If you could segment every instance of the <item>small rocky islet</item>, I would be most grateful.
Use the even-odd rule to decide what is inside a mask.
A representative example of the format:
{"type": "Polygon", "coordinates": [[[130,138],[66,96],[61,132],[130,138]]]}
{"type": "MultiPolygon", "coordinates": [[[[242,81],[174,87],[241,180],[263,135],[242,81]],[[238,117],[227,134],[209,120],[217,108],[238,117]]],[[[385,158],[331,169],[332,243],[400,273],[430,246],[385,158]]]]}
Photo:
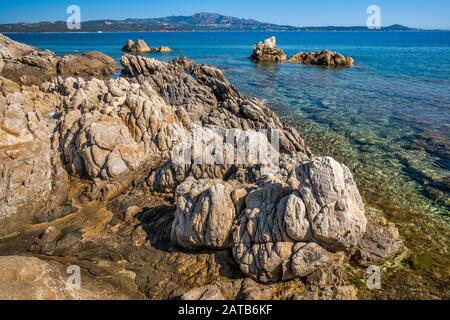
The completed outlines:
{"type": "Polygon", "coordinates": [[[294,63],[299,63],[322,66],[329,67],[352,67],[354,64],[354,59],[350,57],[346,57],[342,54],[326,50],[322,50],[318,52],[299,52],[290,57],[287,57],[283,50],[277,47],[276,37],[272,37],[256,44],[253,48],[253,52],[250,59],[256,62],[275,63],[288,61],[294,63]]]}
{"type": "Polygon", "coordinates": [[[126,54],[121,59],[121,76],[112,80],[106,77],[116,69],[112,59],[99,54],[59,57],[48,51],[42,51],[0,35],[0,269],[0,298],[53,299],[295,299],[356,299],[359,294],[347,270],[391,263],[406,252],[396,226],[385,219],[383,213],[365,206],[349,168],[330,157],[315,157],[305,144],[298,131],[288,126],[260,100],[243,96],[226,78],[222,71],[212,66],[199,65],[184,57],[165,62],[143,56],[126,54]],[[279,170],[273,173],[262,165],[177,164],[172,157],[172,151],[196,125],[216,131],[277,130],[279,134],[279,170]],[[65,269],[71,265],[79,265],[82,271],[83,287],[76,295],[65,287],[65,269]]]}
{"type": "Polygon", "coordinates": [[[130,53],[152,53],[150,52],[169,53],[174,51],[170,48],[165,46],[161,46],[156,48],[150,48],[144,40],[140,39],[135,42],[132,40],[130,38],[122,49],[122,51],[130,53]]]}

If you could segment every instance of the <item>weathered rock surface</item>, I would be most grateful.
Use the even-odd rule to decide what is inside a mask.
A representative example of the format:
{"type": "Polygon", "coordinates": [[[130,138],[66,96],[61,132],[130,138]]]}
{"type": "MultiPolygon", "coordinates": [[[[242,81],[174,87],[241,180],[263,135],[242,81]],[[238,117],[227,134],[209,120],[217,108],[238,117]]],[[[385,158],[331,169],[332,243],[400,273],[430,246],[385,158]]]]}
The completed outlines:
{"type": "Polygon", "coordinates": [[[300,183],[299,191],[306,207],[311,224],[314,239],[318,241],[332,250],[348,249],[357,245],[366,231],[367,220],[365,216],[364,204],[349,169],[347,167],[340,164],[332,158],[316,158],[312,162],[302,165],[298,168],[297,173],[300,183]]]}
{"type": "Polygon", "coordinates": [[[339,53],[334,52],[327,50],[323,50],[319,52],[300,52],[294,55],[288,59],[289,62],[300,63],[332,67],[352,67],[354,64],[354,59],[350,57],[346,57],[339,53]]]}
{"type": "Polygon", "coordinates": [[[2,61],[1,76],[9,79],[21,84],[39,84],[51,80],[52,76],[56,74],[57,57],[49,51],[41,51],[31,46],[16,42],[3,35],[0,34],[0,58],[2,61]]]}
{"type": "Polygon", "coordinates": [[[181,299],[187,301],[203,301],[201,300],[210,301],[215,300],[217,301],[226,300],[222,293],[218,287],[213,285],[209,285],[204,287],[196,288],[190,291],[183,295],[181,299]]]}
{"type": "Polygon", "coordinates": [[[0,258],[0,267],[2,271],[0,274],[0,300],[107,300],[119,300],[128,299],[128,297],[119,293],[112,287],[105,283],[95,280],[88,276],[82,273],[82,278],[83,282],[79,290],[67,286],[69,274],[66,273],[66,269],[59,263],[52,261],[45,261],[34,257],[18,256],[6,256],[0,258]]]}
{"type": "MultiPolygon", "coordinates": [[[[305,190],[311,180],[322,179],[323,184],[327,180],[335,186],[335,171],[311,171],[308,182],[301,176],[299,191],[293,190],[287,185],[279,182],[271,182],[249,194],[246,199],[246,206],[236,225],[233,235],[233,253],[243,272],[247,275],[263,282],[270,282],[308,276],[317,269],[338,262],[341,256],[330,253],[321,246],[332,249],[343,250],[355,247],[365,231],[364,207],[353,208],[348,212],[341,213],[343,217],[335,218],[336,212],[323,209],[322,215],[318,221],[309,201],[322,201],[320,191],[314,193],[313,198],[309,199],[305,190]],[[325,228],[321,225],[322,221],[327,221],[339,230],[325,238],[321,232],[325,228]],[[344,241],[352,234],[354,234],[355,239],[344,241]],[[347,246],[342,245],[343,241],[347,246]]],[[[335,160],[328,158],[318,158],[300,166],[298,171],[315,168],[318,163],[324,163],[335,160]]],[[[359,197],[359,193],[352,194],[358,190],[352,190],[345,193],[340,191],[335,201],[345,202],[347,197],[359,197]]],[[[350,176],[347,181],[352,181],[350,176]]]]}
{"type": "MultiPolygon", "coordinates": [[[[178,125],[185,129],[174,135],[181,141],[186,140],[185,130],[196,130],[197,124],[201,124],[203,140],[198,143],[207,144],[209,137],[223,136],[224,130],[237,130],[241,132],[252,129],[256,131],[277,129],[280,136],[280,148],[282,152],[293,153],[299,158],[308,159],[310,154],[297,132],[285,126],[274,113],[258,100],[245,98],[225,79],[221,71],[209,66],[199,66],[186,59],[177,59],[170,63],[165,63],[152,59],[135,56],[125,55],[121,61],[124,67],[124,75],[131,76],[143,75],[151,87],[160,95],[173,111],[173,126],[178,125]],[[191,95],[193,91],[202,93],[201,94],[191,95]]],[[[183,166],[176,166],[170,161],[149,177],[149,184],[155,185],[159,191],[167,191],[172,190],[188,176],[194,176],[198,179],[209,179],[222,178],[232,175],[237,169],[233,164],[212,165],[202,164],[203,165],[190,164],[183,166]]],[[[267,141],[267,138],[260,136],[255,138],[262,142],[267,141]]],[[[250,169],[243,166],[242,170],[250,169]]],[[[234,141],[235,145],[240,141],[234,141]]]]}
{"type": "Polygon", "coordinates": [[[52,219],[65,214],[65,193],[68,188],[68,177],[66,172],[63,168],[58,153],[53,149],[52,142],[56,122],[49,120],[48,110],[56,107],[58,96],[51,94],[45,95],[34,87],[28,88],[20,91],[18,85],[6,79],[2,79],[0,100],[4,101],[0,106],[0,220],[2,224],[0,231],[0,237],[21,229],[24,223],[29,222],[34,219],[41,220],[52,219]],[[61,193],[53,193],[54,189],[59,189],[61,193]]]}
{"type": "Polygon", "coordinates": [[[172,239],[173,243],[189,249],[196,248],[202,248],[221,249],[230,248],[232,243],[231,232],[234,222],[242,206],[246,195],[251,186],[244,186],[236,181],[225,182],[221,180],[197,180],[189,179],[180,186],[175,193],[177,210],[175,214],[175,219],[172,228],[172,239]]]}
{"type": "Polygon", "coordinates": [[[276,43],[276,37],[272,37],[256,44],[253,48],[253,53],[250,58],[256,62],[282,62],[287,60],[286,55],[282,49],[277,48],[276,43]]]}
{"type": "Polygon", "coordinates": [[[93,51],[95,52],[89,52],[78,56],[72,55],[65,56],[61,58],[57,66],[57,70],[59,75],[66,76],[85,76],[106,77],[111,74],[115,72],[116,68],[115,61],[114,59],[100,52],[93,51]]]}
{"type": "Polygon", "coordinates": [[[30,85],[40,85],[47,81],[51,81],[54,77],[59,75],[64,76],[105,77],[113,73],[116,69],[115,62],[113,59],[99,52],[94,52],[86,53],[80,56],[69,55],[64,57],[59,57],[49,50],[42,51],[34,47],[16,42],[3,35],[0,34],[0,76],[11,80],[19,84],[30,85]]]}
{"type": "Polygon", "coordinates": [[[310,275],[315,271],[321,268],[328,267],[332,266],[334,260],[337,261],[339,259],[337,255],[335,256],[328,252],[317,244],[312,242],[307,244],[305,243],[298,243],[293,249],[294,253],[292,257],[291,266],[292,271],[295,277],[306,277],[310,275]]]}

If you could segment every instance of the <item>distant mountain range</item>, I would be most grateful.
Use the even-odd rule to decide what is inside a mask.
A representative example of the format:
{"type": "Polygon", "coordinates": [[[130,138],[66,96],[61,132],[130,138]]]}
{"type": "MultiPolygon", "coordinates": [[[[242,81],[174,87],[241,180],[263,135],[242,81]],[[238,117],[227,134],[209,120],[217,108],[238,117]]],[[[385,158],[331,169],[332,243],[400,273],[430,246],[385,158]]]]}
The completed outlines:
{"type": "MultiPolygon", "coordinates": [[[[335,26],[319,27],[298,27],[260,22],[252,19],[244,19],[212,13],[200,13],[190,16],[173,16],[162,18],[136,19],[116,20],[99,20],[82,22],[80,32],[123,32],[146,31],[417,31],[421,29],[410,28],[400,25],[393,25],[388,27],[384,27],[380,30],[370,30],[364,26],[340,27],[335,26]]],[[[77,30],[68,30],[65,21],[58,21],[56,22],[22,23],[6,24],[0,24],[0,32],[72,32],[77,30]]]]}

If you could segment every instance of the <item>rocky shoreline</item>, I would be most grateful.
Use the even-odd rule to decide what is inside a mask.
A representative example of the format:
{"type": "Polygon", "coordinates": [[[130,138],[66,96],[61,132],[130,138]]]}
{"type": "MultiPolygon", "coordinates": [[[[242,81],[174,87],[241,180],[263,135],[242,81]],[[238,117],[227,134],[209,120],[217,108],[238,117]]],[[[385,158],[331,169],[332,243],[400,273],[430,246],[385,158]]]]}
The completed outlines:
{"type": "Polygon", "coordinates": [[[0,263],[6,275],[0,279],[0,297],[70,299],[74,294],[61,288],[62,270],[68,265],[79,265],[88,276],[80,296],[87,299],[356,299],[358,294],[345,271],[351,264],[362,268],[391,261],[404,252],[405,248],[395,226],[383,219],[382,214],[368,214],[349,169],[330,157],[314,157],[296,130],[286,125],[261,100],[245,97],[226,79],[221,70],[182,58],[168,62],[127,54],[121,58],[122,74],[116,79],[103,78],[114,70],[110,58],[97,55],[58,57],[0,36],[0,174],[0,256],[0,263]],[[178,147],[187,141],[199,127],[203,138],[198,145],[205,149],[210,141],[231,130],[238,136],[213,156],[224,156],[231,148],[233,156],[237,156],[241,140],[257,141],[258,145],[272,145],[271,136],[278,136],[277,163],[254,163],[248,159],[240,163],[201,163],[191,155],[186,163],[178,164],[174,157],[178,147]],[[23,265],[34,277],[27,277],[12,271],[16,264],[23,265]],[[14,65],[21,75],[11,73],[14,65]]]}

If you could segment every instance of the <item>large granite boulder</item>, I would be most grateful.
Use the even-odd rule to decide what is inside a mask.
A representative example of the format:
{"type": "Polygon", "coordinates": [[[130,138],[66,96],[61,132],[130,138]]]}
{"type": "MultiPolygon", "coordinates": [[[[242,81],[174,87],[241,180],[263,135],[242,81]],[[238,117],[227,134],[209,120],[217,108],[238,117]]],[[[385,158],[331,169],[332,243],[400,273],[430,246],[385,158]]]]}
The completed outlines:
{"type": "Polygon", "coordinates": [[[294,55],[288,59],[289,62],[298,63],[317,65],[331,67],[352,67],[354,64],[354,59],[350,57],[346,57],[339,53],[334,52],[327,50],[323,50],[319,52],[300,52],[294,55]]]}
{"type": "MultiPolygon", "coordinates": [[[[276,130],[279,136],[280,151],[287,154],[292,153],[299,159],[309,159],[310,153],[297,131],[284,125],[278,117],[260,101],[256,99],[249,99],[241,95],[234,86],[230,84],[221,71],[214,67],[196,65],[184,58],[176,59],[170,63],[133,55],[125,55],[121,60],[123,67],[123,75],[130,79],[141,74],[145,80],[158,97],[162,97],[164,101],[174,111],[173,122],[168,125],[180,125],[188,133],[196,132],[198,122],[206,140],[198,142],[207,145],[206,141],[210,135],[223,137],[227,130],[232,130],[236,132],[235,136],[248,135],[250,131],[255,136],[262,136],[261,130],[276,130]],[[192,89],[202,94],[191,94],[192,89]]],[[[148,184],[155,186],[159,192],[171,192],[189,176],[194,176],[198,179],[215,179],[233,175],[237,172],[234,164],[223,163],[219,165],[209,164],[197,164],[189,163],[182,166],[174,164],[172,159],[166,158],[167,162],[149,177],[148,184]]],[[[249,177],[252,165],[241,168],[249,177]]],[[[178,137],[181,139],[184,134],[180,133],[178,137]]],[[[167,136],[160,134],[160,138],[167,136]]]]}
{"type": "Polygon", "coordinates": [[[235,219],[243,204],[243,200],[247,194],[247,190],[252,186],[246,188],[236,181],[225,182],[221,180],[203,180],[197,181],[193,179],[189,179],[177,189],[176,196],[176,203],[177,209],[172,228],[172,242],[187,249],[200,248],[204,248],[219,249],[230,248],[232,244],[231,232],[235,219]]]}
{"type": "Polygon", "coordinates": [[[256,44],[253,48],[253,53],[250,58],[256,62],[282,62],[287,60],[286,54],[281,49],[277,48],[276,43],[276,37],[272,37],[256,44]]]}
{"type": "Polygon", "coordinates": [[[261,282],[272,282],[297,278],[305,278],[318,269],[338,263],[342,261],[342,254],[333,253],[355,250],[366,231],[367,222],[363,205],[359,193],[347,168],[341,165],[331,158],[317,158],[312,161],[299,165],[296,171],[300,181],[297,191],[286,182],[273,178],[259,186],[246,186],[235,180],[224,182],[217,180],[188,180],[179,187],[176,193],[176,206],[175,219],[172,229],[172,242],[189,249],[196,248],[222,249],[232,247],[234,256],[243,273],[261,282]]]}
{"type": "Polygon", "coordinates": [[[58,205],[64,202],[68,185],[67,181],[68,177],[63,167],[58,153],[52,144],[52,138],[55,131],[56,121],[49,118],[49,113],[57,104],[59,100],[58,96],[52,93],[43,95],[37,88],[30,88],[22,92],[18,84],[0,77],[0,203],[0,237],[21,229],[31,220],[40,221],[44,217],[54,218],[65,214],[65,208],[58,205]],[[57,188],[61,193],[54,193],[57,188]]]}
{"type": "Polygon", "coordinates": [[[66,76],[83,76],[106,77],[111,74],[115,72],[116,68],[115,60],[112,58],[100,52],[94,51],[95,52],[90,52],[79,55],[70,55],[62,57],[59,62],[57,66],[57,70],[59,75],[66,76]]]}
{"type": "Polygon", "coordinates": [[[363,202],[349,169],[332,158],[327,157],[323,158],[316,158],[312,162],[301,165],[297,171],[300,183],[299,191],[307,210],[312,229],[314,239],[332,250],[348,249],[357,245],[366,230],[367,221],[363,202]]]}
{"type": "MultiPolygon", "coordinates": [[[[250,193],[246,199],[246,206],[242,214],[238,219],[233,234],[233,253],[242,271],[247,275],[261,282],[271,282],[306,277],[317,269],[340,261],[341,256],[327,251],[324,247],[339,246],[339,241],[337,237],[331,246],[320,238],[316,237],[314,231],[314,220],[311,219],[310,208],[306,206],[300,192],[292,189],[286,184],[278,182],[269,182],[261,188],[250,193]]],[[[351,225],[346,225],[349,229],[345,230],[345,234],[358,232],[351,228],[358,229],[351,225]]],[[[355,247],[358,242],[353,243],[355,247]]],[[[312,165],[308,163],[304,166],[312,165]]]]}
{"type": "MultiPolygon", "coordinates": [[[[0,95],[0,100],[6,101],[1,107],[17,111],[3,113],[2,116],[24,119],[18,124],[14,124],[15,129],[23,127],[22,133],[8,132],[9,124],[14,120],[5,119],[4,128],[5,143],[18,150],[26,145],[15,140],[26,139],[34,150],[45,150],[45,158],[53,159],[51,163],[42,160],[34,164],[43,166],[44,171],[62,177],[66,171],[73,177],[86,179],[91,185],[85,194],[92,199],[108,200],[118,195],[133,182],[143,169],[150,172],[144,183],[152,189],[170,193],[188,177],[214,179],[237,174],[247,176],[251,180],[260,175],[253,165],[242,167],[238,173],[233,165],[191,164],[182,167],[171,162],[172,149],[188,136],[193,124],[201,120],[217,132],[222,132],[226,129],[255,130],[277,128],[280,136],[280,147],[283,152],[294,152],[299,159],[309,159],[310,153],[296,131],[284,125],[275,114],[260,101],[243,97],[225,78],[220,70],[212,67],[194,65],[190,60],[178,59],[170,63],[134,56],[124,56],[123,60],[125,77],[106,81],[98,79],[68,78],[59,77],[41,88],[19,92],[20,86],[9,79],[2,80],[1,85],[4,94],[0,95]],[[130,75],[139,73],[146,75],[138,80],[130,75]],[[30,112],[35,112],[36,106],[42,114],[32,117],[30,112]],[[190,94],[193,89],[203,94],[190,94]],[[55,111],[59,113],[57,117],[52,116],[55,111]],[[29,128],[35,132],[33,137],[29,128]]],[[[3,192],[4,201],[11,209],[5,210],[3,215],[12,216],[20,203],[15,200],[6,201],[7,197],[24,197],[24,192],[15,192],[12,184],[6,178],[2,180],[9,191],[3,192]]],[[[38,190],[48,185],[47,193],[55,195],[52,191],[56,184],[42,180],[38,190]]],[[[36,159],[36,151],[23,154],[36,159]]],[[[9,154],[2,166],[12,162],[9,154]]],[[[17,187],[22,188],[28,185],[18,181],[17,187]]],[[[34,203],[28,198],[22,201],[29,204],[34,203]]],[[[41,200],[50,203],[42,195],[41,200]]],[[[14,164],[21,159],[16,156],[14,164]]],[[[265,138],[263,134],[253,134],[265,138]]],[[[40,171],[34,169],[33,175],[40,171]]],[[[47,194],[41,191],[35,194],[47,194]]],[[[4,149],[10,154],[11,150],[4,149]]]]}
{"type": "Polygon", "coordinates": [[[2,67],[0,69],[0,75],[18,83],[27,85],[38,84],[51,80],[56,74],[56,70],[58,59],[51,51],[41,51],[34,47],[14,41],[0,33],[0,58],[2,67]]]}

